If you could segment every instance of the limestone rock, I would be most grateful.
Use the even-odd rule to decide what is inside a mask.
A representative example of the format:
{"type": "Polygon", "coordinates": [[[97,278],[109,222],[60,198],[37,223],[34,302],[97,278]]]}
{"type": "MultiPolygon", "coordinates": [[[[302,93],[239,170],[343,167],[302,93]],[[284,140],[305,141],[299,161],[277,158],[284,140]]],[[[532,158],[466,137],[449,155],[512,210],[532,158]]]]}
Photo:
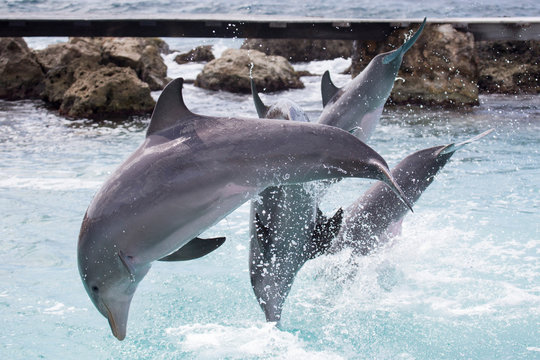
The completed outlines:
{"type": "Polygon", "coordinates": [[[40,63],[47,73],[44,80],[44,89],[41,95],[44,100],[55,106],[60,106],[63,100],[64,94],[79,77],[89,72],[97,70],[100,66],[101,58],[101,46],[96,40],[85,38],[71,38],[68,43],[50,45],[45,49],[36,51],[36,55],[40,63]]]}
{"type": "Polygon", "coordinates": [[[285,39],[246,39],[240,49],[248,49],[257,50],[269,55],[274,55],[283,56],[291,62],[304,62],[316,60],[328,60],[341,57],[346,58],[351,57],[353,44],[353,41],[343,40],[285,39]]]}
{"type": "Polygon", "coordinates": [[[540,41],[482,41],[476,43],[476,55],[479,71],[479,79],[478,84],[481,92],[494,93],[516,94],[521,93],[531,93],[535,94],[540,93],[540,41]]]}
{"type": "Polygon", "coordinates": [[[81,75],[76,80],[65,93],[60,109],[60,114],[75,118],[82,118],[105,119],[103,118],[139,114],[146,114],[151,112],[155,104],[150,94],[150,89],[148,85],[140,80],[133,69],[125,67],[121,68],[113,65],[109,65],[81,75]]]}
{"type": "MultiPolygon", "coordinates": [[[[474,57],[474,39],[472,34],[459,32],[450,25],[427,25],[418,40],[405,55],[398,76],[401,80],[396,81],[390,99],[394,104],[422,104],[442,106],[469,106],[478,104],[477,67],[474,57]]],[[[376,54],[392,50],[398,47],[403,43],[406,34],[411,34],[418,26],[408,29],[400,29],[391,34],[385,43],[379,44],[371,42],[357,43],[356,54],[353,58],[352,74],[356,75],[360,71],[358,64],[367,64],[376,54]]]]}
{"type": "Polygon", "coordinates": [[[167,78],[167,68],[160,54],[162,46],[160,46],[156,39],[136,38],[103,38],[102,47],[103,64],[112,63],[121,67],[129,67],[135,70],[139,77],[145,82],[149,84],[151,90],[161,90],[171,80],[167,78]]]}
{"type": "Polygon", "coordinates": [[[202,71],[196,78],[195,85],[204,88],[212,90],[224,90],[232,92],[247,93],[251,93],[250,80],[250,69],[259,91],[270,92],[294,88],[303,88],[304,86],[292,67],[285,58],[278,56],[268,56],[261,52],[254,50],[232,49],[225,50],[221,57],[206,64],[202,71]]]}
{"type": "Polygon", "coordinates": [[[212,51],[212,45],[207,45],[205,46],[199,46],[193,49],[186,53],[182,53],[175,57],[174,61],[179,64],[184,64],[190,62],[208,62],[214,60],[215,58],[212,51]]]}
{"type": "Polygon", "coordinates": [[[101,46],[95,39],[87,38],[73,37],[66,43],[53,44],[42,50],[35,51],[38,60],[46,72],[55,68],[69,65],[73,69],[77,68],[82,63],[86,64],[91,63],[98,65],[101,61],[101,46]]]}
{"type": "Polygon", "coordinates": [[[39,97],[42,87],[41,83],[44,76],[44,73],[35,56],[22,38],[0,38],[0,98],[14,100],[39,97]]]}

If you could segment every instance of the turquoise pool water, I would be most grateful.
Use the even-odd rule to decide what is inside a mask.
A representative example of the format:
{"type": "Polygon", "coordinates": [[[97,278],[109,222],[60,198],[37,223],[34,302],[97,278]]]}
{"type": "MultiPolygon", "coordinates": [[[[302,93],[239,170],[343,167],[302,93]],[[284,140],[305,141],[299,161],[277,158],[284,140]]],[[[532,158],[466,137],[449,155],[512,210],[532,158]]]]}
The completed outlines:
{"type": "MultiPolygon", "coordinates": [[[[132,304],[126,341],[119,342],[112,336],[107,323],[90,302],[80,280],[76,263],[76,243],[82,217],[94,193],[115,167],[142,142],[148,119],[138,118],[119,125],[68,121],[45,109],[39,101],[0,102],[0,322],[0,352],[2,359],[148,359],[215,359],[299,359],[458,359],[540,359],[540,96],[482,96],[480,107],[460,111],[401,108],[386,109],[370,144],[392,165],[408,154],[422,148],[464,140],[492,127],[496,132],[456,153],[404,221],[402,236],[377,253],[359,260],[357,274],[352,274],[343,255],[322,257],[307,263],[298,276],[284,309],[281,330],[266,323],[250,288],[248,269],[248,205],[244,205],[203,235],[227,237],[227,242],[217,251],[201,259],[184,263],[156,263],[139,287],[132,304]]],[[[184,92],[188,107],[203,114],[256,115],[249,96],[210,92],[187,85],[184,92]]],[[[261,96],[268,104],[280,96],[288,96],[306,109],[313,120],[320,114],[319,77],[305,78],[306,89],[261,96]]],[[[366,180],[347,180],[334,186],[321,205],[326,212],[349,204],[372,183],[366,180]]]]}

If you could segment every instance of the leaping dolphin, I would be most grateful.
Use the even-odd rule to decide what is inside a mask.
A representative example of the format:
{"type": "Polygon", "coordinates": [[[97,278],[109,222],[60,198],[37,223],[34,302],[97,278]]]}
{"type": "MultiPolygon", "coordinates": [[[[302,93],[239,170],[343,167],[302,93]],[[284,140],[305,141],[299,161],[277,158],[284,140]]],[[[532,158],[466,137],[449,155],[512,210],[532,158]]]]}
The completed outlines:
{"type": "MultiPolygon", "coordinates": [[[[329,252],[336,252],[346,247],[352,248],[354,253],[364,255],[368,254],[379,245],[401,232],[401,225],[407,210],[396,197],[378,184],[374,184],[365,194],[345,210],[345,216],[339,234],[333,242],[329,252]]],[[[457,150],[469,143],[479,139],[491,133],[493,128],[461,143],[433,147],[418,151],[406,157],[392,169],[392,174],[403,190],[407,198],[414,204],[433,181],[435,176],[446,164],[457,150]]]]}
{"type": "Polygon", "coordinates": [[[403,56],[412,46],[420,35],[425,25],[425,17],[417,32],[398,49],[377,55],[359,75],[341,89],[337,88],[332,82],[328,70],[323,74],[321,85],[321,89],[324,108],[319,118],[318,123],[331,125],[354,133],[360,140],[365,141],[370,137],[381,115],[385,103],[390,95],[396,77],[402,62],[403,56]]]}
{"type": "Polygon", "coordinates": [[[203,255],[220,244],[220,239],[213,241],[211,246],[203,246],[197,255],[197,245],[205,241],[195,238],[263,189],[273,185],[297,183],[339,177],[359,177],[383,180],[406,202],[402,192],[395,183],[384,159],[369,147],[347,132],[330,126],[277,120],[273,121],[231,117],[212,117],[195,114],[188,110],[182,98],[183,79],[176,79],[167,85],[157,101],[145,139],[141,146],[117,168],[93,198],[82,222],[78,244],[78,268],[86,291],[99,312],[108,319],[113,335],[121,341],[125,338],[130,303],[139,283],[150,269],[152,262],[161,259],[170,260],[191,258],[203,255]],[[194,241],[187,254],[183,254],[183,246],[194,241]]]}
{"type": "MultiPolygon", "coordinates": [[[[249,263],[251,286],[268,322],[279,322],[284,304],[296,275],[305,262],[323,253],[330,246],[331,240],[337,235],[343,212],[340,208],[331,219],[326,219],[317,206],[316,196],[302,184],[292,184],[288,185],[272,186],[263,190],[256,199],[251,201],[250,244],[249,263]]],[[[309,119],[303,110],[290,100],[282,98],[270,107],[265,106],[261,100],[252,81],[252,94],[259,117],[270,119],[282,119],[309,123],[309,119]]]]}

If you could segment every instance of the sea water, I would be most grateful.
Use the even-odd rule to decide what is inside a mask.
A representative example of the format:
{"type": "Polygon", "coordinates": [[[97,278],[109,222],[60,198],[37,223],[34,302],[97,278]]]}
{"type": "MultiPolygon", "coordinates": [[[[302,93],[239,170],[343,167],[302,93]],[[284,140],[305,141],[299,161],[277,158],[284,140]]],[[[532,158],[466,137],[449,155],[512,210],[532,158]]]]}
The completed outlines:
{"type": "MultiPolygon", "coordinates": [[[[402,235],[370,256],[359,258],[353,273],[346,253],[321,257],[307,263],[299,273],[285,305],[281,328],[266,323],[251,289],[248,270],[249,206],[245,204],[201,236],[227,236],[223,247],[201,259],[178,263],[155,263],[135,294],[131,308],[126,340],[119,342],[112,335],[106,319],[94,308],[81,283],[76,262],[77,237],[84,212],[96,191],[110,174],[143,141],[149,117],[135,117],[120,123],[65,120],[38,101],[0,102],[0,359],[437,359],[540,359],[540,97],[536,95],[481,95],[479,107],[449,110],[408,107],[386,108],[370,143],[392,166],[416,150],[468,139],[492,127],[495,132],[457,152],[405,218],[402,235]]],[[[344,85],[350,77],[340,74],[351,62],[341,59],[298,64],[294,67],[317,75],[303,78],[306,88],[260,96],[267,105],[284,96],[296,101],[314,121],[321,112],[320,75],[329,68],[337,85],[344,85]]],[[[208,91],[186,84],[184,94],[186,105],[197,114],[257,116],[250,96],[208,91]]],[[[60,1],[3,1],[0,8],[44,10],[87,11],[101,6],[118,14],[166,5],[170,2],[92,2],[71,3],[60,1]]],[[[320,205],[327,214],[354,201],[374,182],[348,178],[334,186],[320,205]]],[[[217,55],[227,47],[239,47],[242,39],[166,39],[173,49],[184,51],[197,44],[212,43],[217,55]]],[[[165,57],[170,77],[194,78],[204,64],[175,65],[172,54],[165,57]]],[[[522,16],[519,9],[538,6],[526,1],[519,4],[490,3],[522,16]]],[[[335,11],[333,6],[318,4],[302,6],[314,15],[335,11]]],[[[33,48],[64,39],[26,38],[33,48]]],[[[217,9],[230,10],[236,2],[215,2],[217,9]]],[[[374,5],[354,2],[368,8],[374,17],[392,17],[374,12],[374,5]]],[[[459,11],[456,0],[439,10],[459,11]]],[[[462,6],[470,10],[479,2],[461,2],[462,6]]],[[[201,7],[204,2],[186,2],[186,7],[201,7]]],[[[343,1],[338,5],[353,8],[352,1],[343,1]]],[[[270,12],[283,8],[267,6],[270,12]]]]}
{"type": "Polygon", "coordinates": [[[300,1],[278,0],[260,0],[256,1],[234,0],[185,0],[181,1],[161,0],[113,0],[109,1],[95,0],[76,1],[60,0],[1,0],[0,5],[0,13],[13,13],[42,16],[53,15],[89,15],[132,17],[143,17],[148,15],[205,14],[254,15],[305,16],[335,18],[377,18],[381,19],[398,18],[420,18],[476,17],[521,17],[540,16],[538,0],[509,1],[505,0],[437,0],[428,1],[406,0],[387,0],[383,1],[355,0],[328,1],[320,0],[300,1]]]}
{"type": "MultiPolygon", "coordinates": [[[[457,152],[405,218],[402,235],[376,253],[358,260],[356,272],[352,272],[346,254],[324,256],[307,263],[299,273],[284,308],[281,328],[267,324],[251,290],[248,269],[249,205],[242,206],[201,236],[227,236],[222,248],[199,260],[175,263],[155,263],[139,287],[132,302],[126,341],[120,342],[113,337],[105,318],[93,307],[81,283],[76,264],[76,244],[81,221],[88,204],[105,179],[143,141],[149,118],[134,118],[122,123],[65,120],[38,101],[0,102],[0,320],[0,354],[2,359],[177,359],[375,359],[452,359],[459,358],[492,359],[540,358],[540,213],[540,97],[491,95],[481,97],[481,105],[471,109],[438,110],[415,107],[387,108],[370,144],[393,165],[408,154],[420,149],[464,140],[493,127],[495,132],[457,152]]],[[[284,95],[298,102],[314,120],[322,109],[319,91],[321,73],[330,68],[338,86],[350,80],[340,73],[351,61],[339,59],[294,65],[319,75],[303,78],[306,88],[260,96],[268,105],[284,95]]],[[[257,116],[250,96],[203,90],[187,84],[184,91],[187,107],[201,114],[257,116]]],[[[321,204],[326,213],[348,205],[373,182],[349,178],[335,185],[321,204]]],[[[170,75],[194,78],[202,64],[179,66],[172,62],[173,53],[166,58],[170,75]]]]}

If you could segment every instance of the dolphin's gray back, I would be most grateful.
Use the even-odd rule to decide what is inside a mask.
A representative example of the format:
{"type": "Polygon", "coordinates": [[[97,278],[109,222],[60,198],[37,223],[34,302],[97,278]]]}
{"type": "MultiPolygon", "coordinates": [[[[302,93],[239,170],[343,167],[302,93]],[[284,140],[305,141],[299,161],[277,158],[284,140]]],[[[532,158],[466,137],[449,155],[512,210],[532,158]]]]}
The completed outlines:
{"type": "Polygon", "coordinates": [[[100,219],[114,229],[122,224],[126,228],[120,233],[122,245],[136,252],[145,254],[145,261],[156,260],[176,250],[224,217],[263,188],[280,183],[286,184],[338,177],[377,177],[377,174],[366,168],[366,157],[371,162],[387,165],[382,158],[366,145],[360,142],[351,135],[335,128],[278,120],[272,121],[252,119],[203,117],[194,115],[197,122],[188,126],[181,124],[150,135],[137,151],[109,178],[95,198],[87,212],[90,219],[100,219]],[[138,238],[168,239],[160,244],[146,240],[137,242],[138,238]]]}
{"type": "Polygon", "coordinates": [[[318,120],[319,123],[338,127],[347,131],[353,131],[362,141],[366,141],[371,135],[380,117],[384,105],[389,96],[393,86],[397,70],[394,66],[382,64],[382,56],[378,54],[363,71],[331,98],[324,108],[318,120]]]}
{"type": "Polygon", "coordinates": [[[323,75],[321,86],[322,96],[324,109],[319,118],[319,123],[338,127],[347,131],[353,131],[358,138],[365,142],[370,137],[381,115],[383,107],[390,95],[405,52],[414,44],[420,35],[425,25],[425,17],[423,22],[416,33],[401,46],[397,49],[375,56],[361,73],[340,90],[332,83],[328,71],[323,75]]]}
{"type": "MultiPolygon", "coordinates": [[[[387,191],[387,187],[374,184],[365,194],[345,210],[346,215],[341,230],[332,247],[332,251],[337,251],[348,245],[365,256],[377,245],[378,239],[384,238],[385,232],[394,224],[399,223],[408,212],[408,208],[396,197],[392,191],[387,191]]],[[[443,154],[439,152],[447,146],[439,146],[418,151],[408,156],[392,169],[392,174],[410,202],[414,203],[418,200],[425,189],[432,183],[435,176],[445,165],[455,152],[443,154]]]]}
{"type": "MultiPolygon", "coordinates": [[[[305,188],[304,184],[294,184],[290,185],[271,186],[260,192],[256,199],[251,201],[250,224],[250,242],[249,263],[250,277],[253,291],[268,321],[276,322],[280,320],[283,306],[298,271],[309,258],[309,252],[316,219],[316,202],[312,194],[305,188]]],[[[301,122],[309,122],[307,115],[293,102],[287,99],[281,99],[271,106],[265,106],[259,97],[253,82],[252,89],[254,101],[259,117],[263,117],[271,121],[275,119],[282,119],[301,122]]]]}

